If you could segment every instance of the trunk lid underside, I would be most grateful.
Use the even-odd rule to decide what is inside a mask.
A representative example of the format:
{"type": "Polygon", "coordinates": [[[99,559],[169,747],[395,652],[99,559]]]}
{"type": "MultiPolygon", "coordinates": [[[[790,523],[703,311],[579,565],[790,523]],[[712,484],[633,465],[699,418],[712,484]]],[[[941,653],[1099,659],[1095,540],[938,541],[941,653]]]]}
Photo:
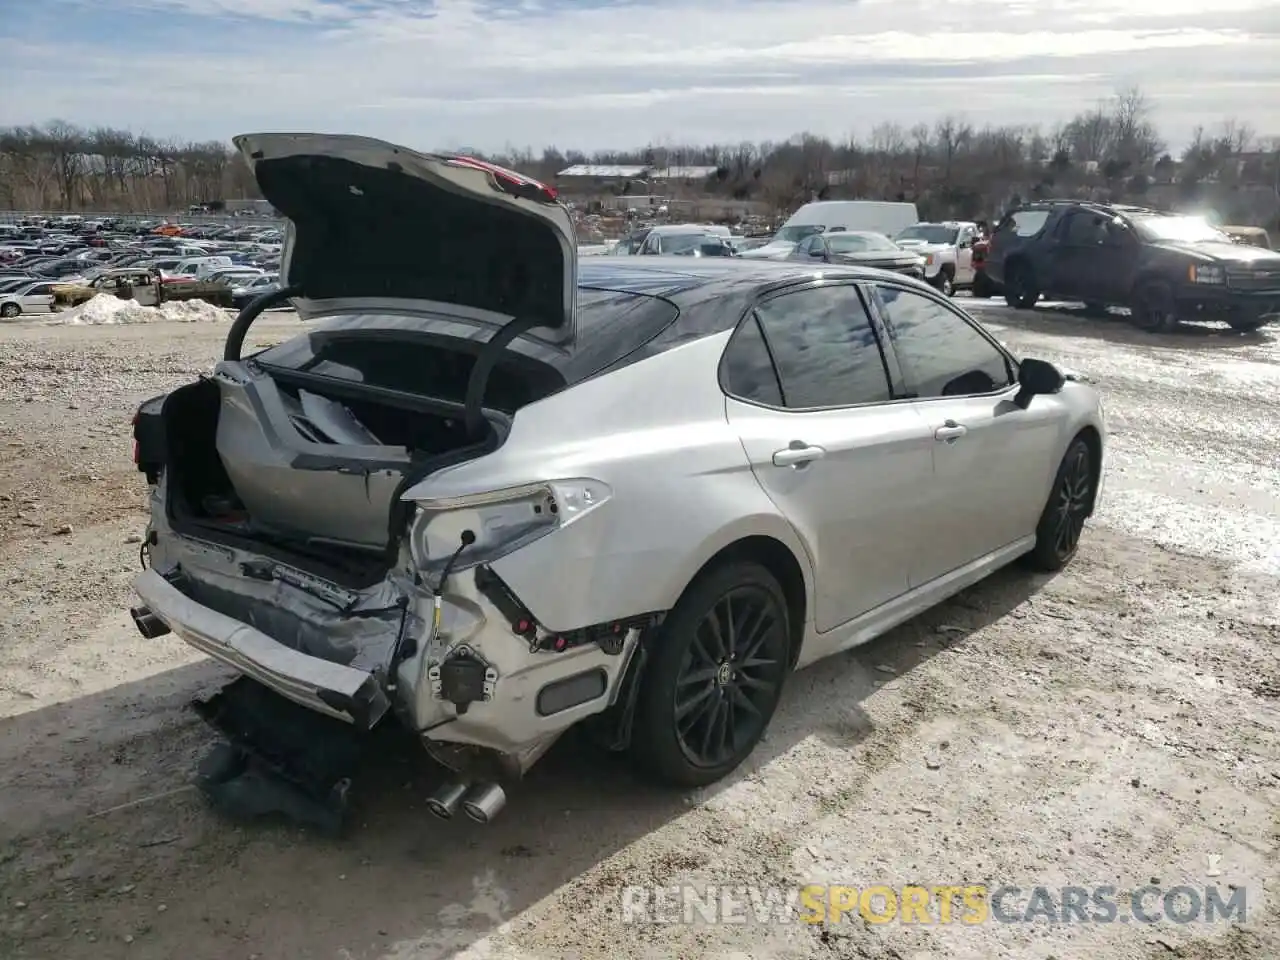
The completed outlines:
{"type": "Polygon", "coordinates": [[[576,242],[570,214],[549,188],[520,175],[469,158],[422,154],[385,142],[358,137],[315,134],[249,134],[234,141],[254,173],[264,197],[289,220],[282,258],[282,284],[301,290],[296,304],[303,318],[337,312],[422,311],[425,305],[446,305],[493,316],[533,321],[547,340],[572,341],[576,282],[576,242]]]}

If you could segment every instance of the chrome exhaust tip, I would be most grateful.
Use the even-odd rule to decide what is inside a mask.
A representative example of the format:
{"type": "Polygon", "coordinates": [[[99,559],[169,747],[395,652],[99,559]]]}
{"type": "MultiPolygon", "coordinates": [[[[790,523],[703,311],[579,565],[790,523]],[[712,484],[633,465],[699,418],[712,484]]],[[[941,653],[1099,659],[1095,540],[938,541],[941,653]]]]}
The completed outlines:
{"type": "Polygon", "coordinates": [[[453,818],[468,791],[468,784],[459,782],[452,782],[442,786],[431,796],[426,801],[427,807],[430,812],[441,819],[448,820],[453,818]]]}
{"type": "Polygon", "coordinates": [[[501,812],[506,802],[505,791],[498,784],[481,784],[472,789],[462,802],[462,809],[473,821],[486,825],[501,812]]]}

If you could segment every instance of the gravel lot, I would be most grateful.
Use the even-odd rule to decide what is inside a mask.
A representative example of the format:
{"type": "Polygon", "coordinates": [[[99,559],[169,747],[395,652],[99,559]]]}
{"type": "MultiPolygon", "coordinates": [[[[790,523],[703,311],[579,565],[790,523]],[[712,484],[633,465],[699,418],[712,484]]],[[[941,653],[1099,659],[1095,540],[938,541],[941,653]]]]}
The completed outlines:
{"type": "MultiPolygon", "coordinates": [[[[225,323],[66,328],[27,322],[0,326],[0,771],[0,958],[108,958],[408,960],[441,957],[815,957],[907,960],[1280,958],[1280,922],[1265,889],[1277,882],[1280,785],[1280,598],[1280,348],[1275,333],[1245,338],[1199,327],[1162,339],[1062,312],[1015,313],[994,302],[979,311],[1016,350],[1062,363],[1098,378],[1114,432],[1105,503],[1071,569],[1047,580],[1010,570],[865,648],[797,675],[754,765],[720,787],[682,798],[640,786],[620,764],[565,744],[540,764],[493,826],[435,821],[422,804],[437,776],[415,750],[389,750],[360,792],[360,814],[349,839],[326,842],[288,826],[241,829],[214,817],[186,784],[211,736],[186,705],[227,675],[171,637],[144,642],[127,619],[145,486],[130,465],[129,418],[137,402],[205,371],[219,351],[225,323]],[[1205,924],[764,925],[622,925],[619,889],[630,883],[702,884],[904,883],[1116,886],[1236,884],[1248,891],[1245,925],[1205,924]]],[[[250,343],[273,342],[298,329],[291,315],[271,315],[256,326],[250,343]]]]}

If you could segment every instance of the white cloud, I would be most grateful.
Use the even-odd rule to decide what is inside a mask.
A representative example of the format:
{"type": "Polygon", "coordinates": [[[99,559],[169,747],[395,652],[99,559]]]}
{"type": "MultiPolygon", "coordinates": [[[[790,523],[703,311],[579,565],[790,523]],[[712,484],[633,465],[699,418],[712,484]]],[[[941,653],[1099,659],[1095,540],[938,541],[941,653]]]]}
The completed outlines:
{"type": "Polygon", "coordinates": [[[108,123],[204,139],[260,128],[350,130],[422,146],[531,144],[609,148],[654,141],[778,139],[803,130],[840,136],[892,119],[907,125],[958,112],[977,122],[1054,123],[1125,85],[1139,84],[1155,102],[1159,124],[1175,142],[1197,125],[1235,115],[1267,133],[1280,134],[1280,19],[1275,0],[1217,0],[1208,10],[1200,0],[989,0],[981,4],[906,5],[902,0],[652,0],[642,6],[509,2],[500,16],[496,5],[462,0],[100,0],[94,6],[200,16],[204,21],[188,43],[169,37],[130,56],[110,35],[79,43],[63,23],[55,44],[24,38],[0,43],[8,87],[20,95],[0,99],[0,123],[27,122],[55,115],[87,124],[108,123]]]}

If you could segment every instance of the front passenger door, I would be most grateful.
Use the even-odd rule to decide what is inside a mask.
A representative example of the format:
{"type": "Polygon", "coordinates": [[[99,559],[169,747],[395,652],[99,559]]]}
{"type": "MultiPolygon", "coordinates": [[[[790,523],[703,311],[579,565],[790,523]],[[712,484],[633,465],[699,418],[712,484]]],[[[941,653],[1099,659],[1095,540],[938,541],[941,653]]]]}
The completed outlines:
{"type": "Polygon", "coordinates": [[[873,301],[889,332],[889,339],[914,402],[933,439],[934,487],[919,503],[915,522],[930,533],[912,566],[911,586],[920,586],[1032,534],[1045,503],[1052,473],[1057,469],[1056,455],[1064,413],[1059,403],[1034,403],[1024,410],[1013,402],[1018,390],[1013,360],[968,318],[939,297],[887,283],[873,285],[873,301]]]}
{"type": "MultiPolygon", "coordinates": [[[[890,373],[876,330],[856,286],[826,283],[789,290],[764,301],[741,323],[726,350],[722,372],[729,423],[738,431],[757,480],[807,544],[814,573],[816,596],[813,616],[819,632],[828,631],[907,592],[910,566],[921,545],[916,540],[916,511],[933,484],[932,433],[911,402],[894,402],[890,373]]],[[[836,651],[836,642],[813,651],[815,657],[836,651]]]]}

